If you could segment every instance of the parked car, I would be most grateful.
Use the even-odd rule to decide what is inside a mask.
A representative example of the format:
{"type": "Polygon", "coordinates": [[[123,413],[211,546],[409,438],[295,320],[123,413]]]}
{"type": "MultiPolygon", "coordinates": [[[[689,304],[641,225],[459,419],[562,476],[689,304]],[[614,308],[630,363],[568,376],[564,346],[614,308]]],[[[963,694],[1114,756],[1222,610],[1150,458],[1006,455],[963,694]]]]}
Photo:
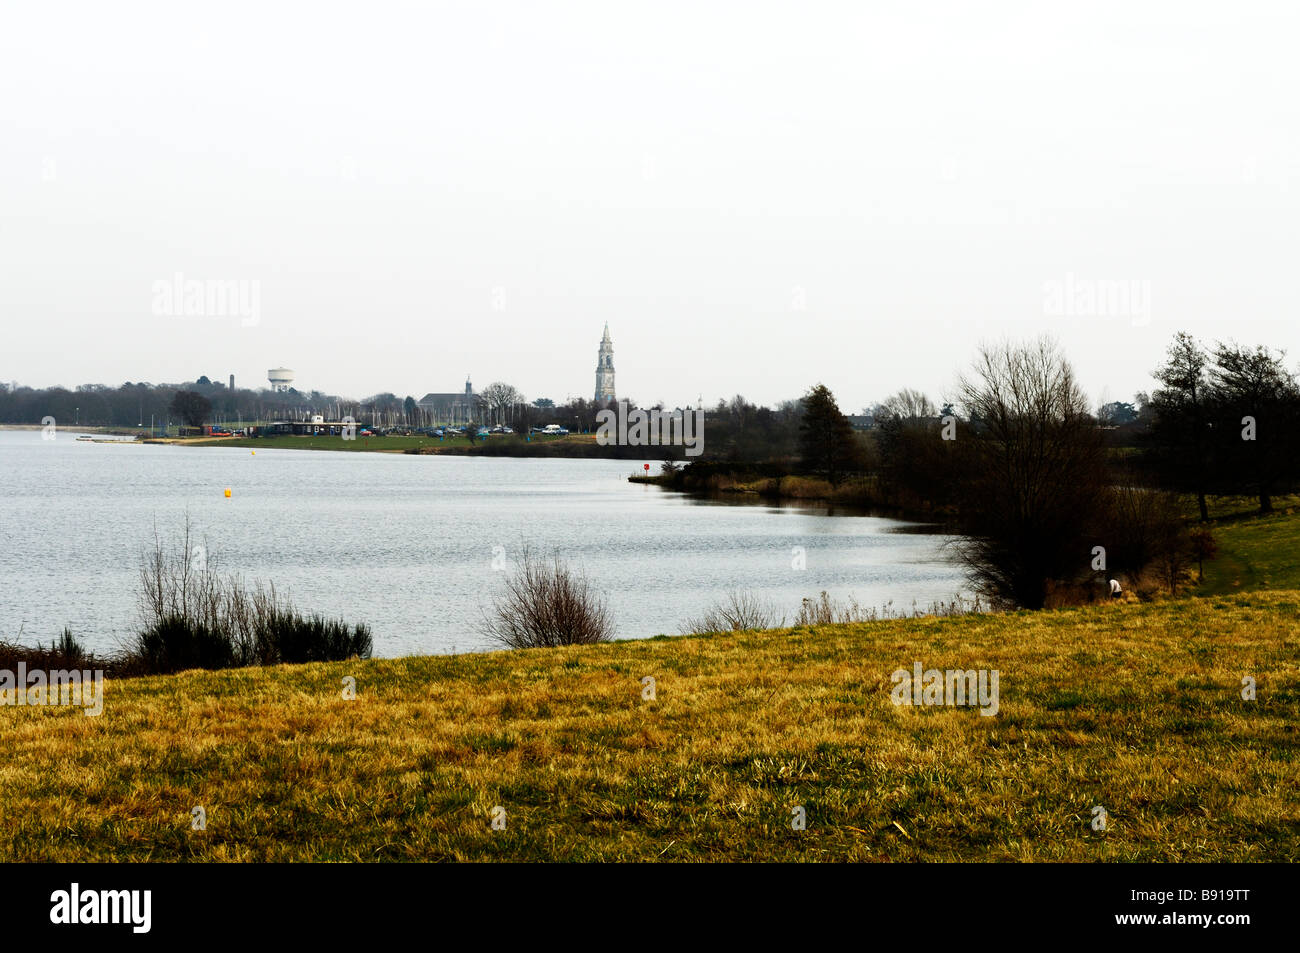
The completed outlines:
{"type": "Polygon", "coordinates": [[[557,424],[549,424],[540,431],[542,433],[548,435],[566,435],[570,432],[565,428],[557,424]]]}

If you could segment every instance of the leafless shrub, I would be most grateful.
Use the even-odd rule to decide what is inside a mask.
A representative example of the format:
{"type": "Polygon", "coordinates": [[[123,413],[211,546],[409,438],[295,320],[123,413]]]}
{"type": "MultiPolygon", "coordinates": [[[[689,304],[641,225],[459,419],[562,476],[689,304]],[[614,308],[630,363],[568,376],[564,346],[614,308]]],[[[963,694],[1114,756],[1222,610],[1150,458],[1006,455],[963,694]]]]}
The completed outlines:
{"type": "Polygon", "coordinates": [[[784,626],[785,618],[770,602],[751,592],[733,590],[719,603],[707,609],[702,615],[688,619],[683,630],[685,634],[697,634],[777,628],[784,626]]]}
{"type": "Polygon", "coordinates": [[[605,600],[591,588],[585,574],[572,571],[557,554],[548,562],[535,556],[526,546],[516,569],[506,580],[506,590],[480,624],[480,631],[491,640],[509,648],[551,647],[575,644],[590,644],[611,641],[613,633],[613,621],[605,600]]]}

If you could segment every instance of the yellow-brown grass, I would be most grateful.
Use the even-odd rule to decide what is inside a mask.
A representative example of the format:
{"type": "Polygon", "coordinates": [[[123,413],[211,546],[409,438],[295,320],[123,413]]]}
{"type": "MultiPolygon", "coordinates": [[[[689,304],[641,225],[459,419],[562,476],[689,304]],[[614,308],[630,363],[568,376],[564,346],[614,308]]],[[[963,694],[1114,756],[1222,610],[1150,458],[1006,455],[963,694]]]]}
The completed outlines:
{"type": "Polygon", "coordinates": [[[69,709],[0,708],[0,856],[7,860],[432,860],[465,859],[674,860],[1296,860],[1300,853],[1297,591],[1222,598],[660,639],[584,647],[237,670],[109,682],[100,718],[69,709]],[[927,667],[1000,670],[1000,712],[985,718],[972,708],[896,708],[889,674],[916,661],[927,667]],[[191,808],[206,809],[207,830],[191,830],[191,808]],[[1243,676],[1257,680],[1256,701],[1241,698],[1243,676]],[[1107,830],[1092,829],[1095,805],[1109,814],[1107,830]],[[343,677],[356,677],[356,700],[342,698],[343,677]],[[656,700],[643,700],[643,676],[656,679],[656,700]],[[806,810],[807,830],[790,828],[796,806],[806,810]],[[505,808],[505,830],[492,830],[491,810],[505,808]]]}

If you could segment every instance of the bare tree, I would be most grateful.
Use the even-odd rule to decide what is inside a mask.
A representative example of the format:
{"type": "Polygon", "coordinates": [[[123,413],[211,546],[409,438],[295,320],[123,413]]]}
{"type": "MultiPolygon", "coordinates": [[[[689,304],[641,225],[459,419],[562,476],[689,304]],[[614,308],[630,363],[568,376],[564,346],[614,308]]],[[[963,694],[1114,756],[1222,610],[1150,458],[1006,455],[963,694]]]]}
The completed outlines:
{"type": "Polygon", "coordinates": [[[512,410],[518,405],[524,403],[524,395],[514,387],[503,382],[494,382],[486,387],[480,394],[480,398],[491,414],[491,422],[496,423],[504,423],[510,420],[512,410]]]}
{"type": "Polygon", "coordinates": [[[1088,401],[1054,342],[1045,338],[1023,346],[1006,345],[982,348],[972,373],[959,381],[959,397],[971,421],[970,438],[958,466],[962,515],[966,536],[956,544],[977,589],[996,603],[1041,608],[1045,603],[1049,580],[1075,579],[1089,569],[1090,534],[1104,508],[1108,478],[1101,436],[1090,415],[1088,401]]]}
{"type": "Polygon", "coordinates": [[[924,393],[908,388],[904,388],[885,400],[879,407],[878,412],[884,416],[895,417],[905,421],[933,419],[938,416],[937,408],[924,393]]]}

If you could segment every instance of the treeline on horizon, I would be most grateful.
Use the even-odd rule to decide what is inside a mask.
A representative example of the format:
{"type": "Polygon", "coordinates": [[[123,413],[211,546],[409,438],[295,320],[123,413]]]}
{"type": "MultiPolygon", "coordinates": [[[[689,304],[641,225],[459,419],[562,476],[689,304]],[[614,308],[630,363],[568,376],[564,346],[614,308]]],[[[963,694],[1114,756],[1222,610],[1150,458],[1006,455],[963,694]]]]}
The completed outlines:
{"type": "MultiPolygon", "coordinates": [[[[129,381],[117,387],[100,384],[83,384],[71,389],[60,386],[35,388],[0,382],[0,424],[38,425],[51,416],[57,425],[133,429],[167,426],[213,424],[239,425],[280,420],[307,420],[316,413],[334,422],[350,416],[357,424],[400,430],[454,423],[464,425],[467,421],[449,419],[419,405],[417,398],[385,392],[359,400],[318,391],[230,388],[225,382],[200,376],[197,380],[162,384],[129,381]]],[[[472,424],[507,424],[518,430],[555,423],[580,432],[594,432],[600,410],[617,408],[618,401],[599,402],[575,397],[559,405],[549,398],[528,399],[512,385],[497,381],[477,393],[479,412],[472,424]]],[[[778,411],[753,407],[739,397],[718,405],[718,415],[734,404],[743,414],[754,414],[774,438],[779,438],[777,422],[794,433],[799,413],[797,400],[784,401],[778,411]]],[[[641,405],[631,399],[623,401],[630,409],[641,405]]]]}
{"type": "Polygon", "coordinates": [[[117,387],[100,384],[82,384],[70,390],[61,386],[34,388],[0,383],[0,424],[36,425],[51,416],[58,424],[133,429],[155,422],[155,426],[210,423],[243,423],[306,419],[319,413],[334,421],[351,415],[359,424],[384,421],[389,425],[437,423],[408,396],[404,400],[390,393],[375,395],[362,400],[314,391],[230,388],[225,382],[202,376],[191,382],[155,384],[129,381],[117,387]]]}

